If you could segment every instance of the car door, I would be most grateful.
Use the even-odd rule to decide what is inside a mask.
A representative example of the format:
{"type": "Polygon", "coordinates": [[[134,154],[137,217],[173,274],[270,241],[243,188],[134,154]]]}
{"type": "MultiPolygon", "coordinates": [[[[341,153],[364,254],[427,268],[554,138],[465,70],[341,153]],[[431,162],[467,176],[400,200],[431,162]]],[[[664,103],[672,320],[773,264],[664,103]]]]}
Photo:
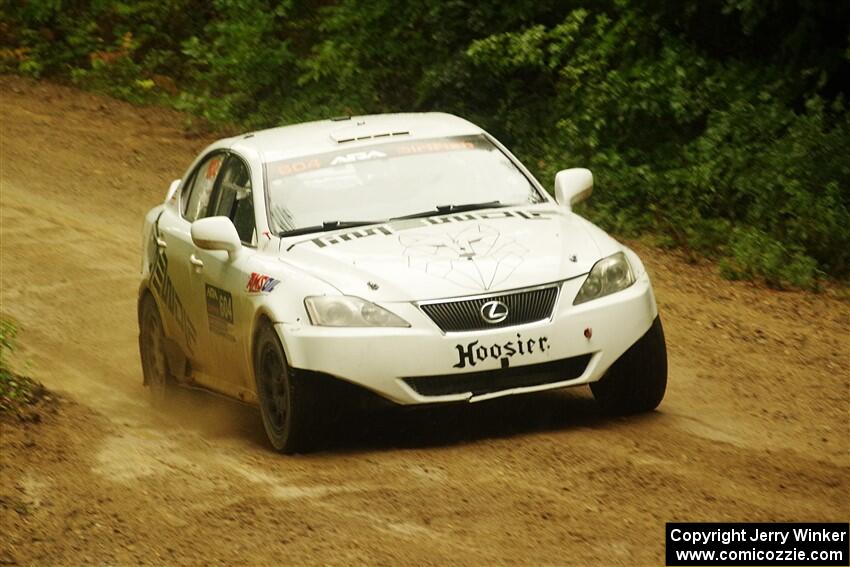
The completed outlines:
{"type": "Polygon", "coordinates": [[[192,263],[197,261],[194,245],[191,238],[191,222],[206,215],[210,199],[226,155],[222,152],[214,152],[204,158],[191,174],[182,188],[179,203],[165,207],[155,226],[156,251],[157,257],[152,271],[151,286],[165,313],[164,322],[168,336],[175,340],[189,360],[193,370],[207,374],[211,368],[210,346],[203,318],[203,296],[198,297],[195,273],[197,267],[192,263]]]}
{"type": "Polygon", "coordinates": [[[202,319],[210,349],[213,375],[218,383],[218,388],[238,397],[252,390],[248,349],[252,315],[246,295],[246,287],[251,275],[252,258],[256,251],[257,238],[253,191],[249,166],[237,155],[229,153],[222,166],[211,196],[206,216],[225,216],[232,221],[243,244],[242,251],[232,256],[225,252],[194,248],[193,285],[196,293],[204,298],[202,319]]]}

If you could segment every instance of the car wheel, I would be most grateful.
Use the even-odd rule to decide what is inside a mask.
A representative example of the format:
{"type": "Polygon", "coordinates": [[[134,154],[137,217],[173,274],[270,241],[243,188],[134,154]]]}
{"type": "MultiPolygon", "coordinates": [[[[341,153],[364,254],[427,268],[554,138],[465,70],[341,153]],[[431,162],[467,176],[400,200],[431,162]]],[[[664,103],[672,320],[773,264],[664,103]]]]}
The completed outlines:
{"type": "Polygon", "coordinates": [[[270,442],[276,450],[288,454],[306,452],[313,448],[320,436],[319,427],[321,421],[319,393],[316,387],[289,367],[281,342],[274,328],[269,324],[264,324],[257,333],[254,352],[254,369],[257,392],[263,424],[270,442]]]}
{"type": "Polygon", "coordinates": [[[610,413],[620,415],[651,411],[659,405],[665,395],[667,379],[667,362],[666,345],[660,316],[658,316],[648,331],[616,361],[601,380],[590,385],[595,398],[602,408],[610,413]]]}
{"type": "Polygon", "coordinates": [[[163,406],[172,396],[175,383],[169,369],[165,349],[165,340],[164,329],[157,305],[152,296],[146,295],[140,307],[140,326],[139,345],[144,379],[144,383],[148,388],[151,401],[154,405],[163,406]]]}

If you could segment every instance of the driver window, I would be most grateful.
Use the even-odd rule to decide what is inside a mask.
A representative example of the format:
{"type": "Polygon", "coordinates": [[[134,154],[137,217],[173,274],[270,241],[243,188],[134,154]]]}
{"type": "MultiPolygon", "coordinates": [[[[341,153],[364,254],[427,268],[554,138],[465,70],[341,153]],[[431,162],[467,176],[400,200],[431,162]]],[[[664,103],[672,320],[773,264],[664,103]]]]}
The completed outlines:
{"type": "Polygon", "coordinates": [[[208,208],[211,193],[216,181],[220,169],[225,157],[224,153],[218,153],[206,159],[197,169],[191,182],[191,188],[188,193],[188,198],[183,201],[183,214],[185,219],[191,222],[204,217],[208,208]]]}
{"type": "Polygon", "coordinates": [[[221,179],[217,189],[212,199],[209,216],[225,216],[230,218],[236,228],[242,242],[251,245],[255,244],[255,222],[251,181],[248,168],[242,160],[234,156],[230,156],[225,163],[221,173],[221,179]]]}

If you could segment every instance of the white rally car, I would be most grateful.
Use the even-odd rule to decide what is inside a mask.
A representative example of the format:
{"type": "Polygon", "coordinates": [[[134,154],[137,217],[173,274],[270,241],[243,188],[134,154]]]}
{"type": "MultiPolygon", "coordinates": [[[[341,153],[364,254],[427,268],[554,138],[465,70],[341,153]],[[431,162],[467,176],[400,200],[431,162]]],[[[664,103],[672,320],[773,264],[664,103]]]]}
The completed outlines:
{"type": "Polygon", "coordinates": [[[505,147],[476,125],[450,114],[427,113],[347,117],[265,130],[218,141],[203,151],[145,219],[142,277],[139,293],[140,348],[145,382],[158,400],[175,384],[200,387],[258,405],[272,446],[284,452],[306,451],[327,414],[325,382],[346,381],[400,405],[467,401],[586,384],[606,411],[625,413],[651,410],[660,403],[666,389],[667,367],[665,340],[649,277],[637,255],[570,209],[592,192],[592,175],[587,169],[566,169],[555,177],[555,200],[505,147]]]}

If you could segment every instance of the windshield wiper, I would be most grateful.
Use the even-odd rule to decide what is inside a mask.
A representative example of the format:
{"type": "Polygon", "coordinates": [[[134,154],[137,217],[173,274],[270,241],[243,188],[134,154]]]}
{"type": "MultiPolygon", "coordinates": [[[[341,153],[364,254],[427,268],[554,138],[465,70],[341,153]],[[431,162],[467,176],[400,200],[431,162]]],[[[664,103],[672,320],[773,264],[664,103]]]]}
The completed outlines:
{"type": "Polygon", "coordinates": [[[320,225],[309,226],[280,232],[277,236],[286,237],[313,233],[330,231],[340,229],[364,226],[368,225],[379,224],[386,222],[386,220],[345,221],[334,220],[336,221],[325,221],[320,225]]]}
{"type": "Polygon", "coordinates": [[[325,221],[320,225],[302,227],[286,231],[279,232],[278,236],[285,237],[350,228],[383,223],[395,220],[410,219],[482,209],[511,206],[496,200],[486,202],[462,204],[438,205],[434,209],[388,219],[357,221],[325,221]]]}
{"type": "Polygon", "coordinates": [[[462,204],[460,205],[439,205],[432,209],[403,216],[395,217],[389,220],[398,220],[419,218],[475,210],[510,206],[506,204],[502,204],[499,200],[486,202],[462,204]]]}

